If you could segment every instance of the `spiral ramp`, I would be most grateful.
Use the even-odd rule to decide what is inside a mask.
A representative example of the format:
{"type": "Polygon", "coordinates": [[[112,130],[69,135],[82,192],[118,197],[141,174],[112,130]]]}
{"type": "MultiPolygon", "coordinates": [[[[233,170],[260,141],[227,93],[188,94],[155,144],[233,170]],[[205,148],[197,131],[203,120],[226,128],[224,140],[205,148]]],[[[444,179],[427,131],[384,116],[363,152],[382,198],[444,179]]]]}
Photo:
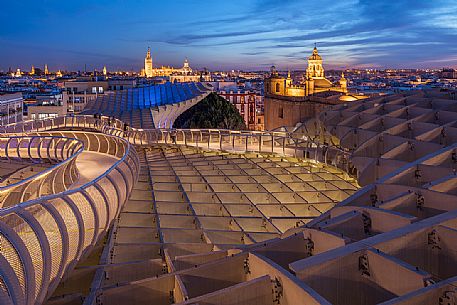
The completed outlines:
{"type": "Polygon", "coordinates": [[[100,133],[88,132],[54,131],[45,133],[40,132],[28,133],[6,134],[0,140],[1,151],[0,156],[4,164],[19,163],[27,167],[20,166],[19,172],[6,173],[0,191],[2,208],[0,212],[1,267],[0,280],[0,304],[41,304],[55,289],[61,280],[78,262],[88,256],[93,248],[104,236],[129,196],[138,176],[139,162],[135,149],[126,140],[100,133]],[[14,180],[14,173],[17,173],[21,179],[14,180]]]}

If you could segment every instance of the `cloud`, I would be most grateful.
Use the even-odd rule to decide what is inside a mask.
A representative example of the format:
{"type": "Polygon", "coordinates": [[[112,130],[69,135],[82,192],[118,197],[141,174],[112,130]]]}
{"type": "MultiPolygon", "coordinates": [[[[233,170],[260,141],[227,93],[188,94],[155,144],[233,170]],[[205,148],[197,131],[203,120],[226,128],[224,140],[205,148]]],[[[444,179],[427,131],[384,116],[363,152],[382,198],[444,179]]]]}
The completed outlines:
{"type": "Polygon", "coordinates": [[[240,37],[256,35],[275,32],[271,30],[250,30],[248,31],[244,31],[222,32],[216,33],[198,34],[194,34],[182,35],[175,37],[163,40],[160,42],[165,42],[171,44],[186,45],[214,39],[229,38],[238,38],[240,37]]]}
{"type": "Polygon", "coordinates": [[[246,52],[240,53],[243,55],[254,56],[263,55],[261,54],[266,54],[270,53],[265,51],[262,51],[258,52],[246,52]]]}
{"type": "MultiPolygon", "coordinates": [[[[263,63],[275,62],[279,66],[302,66],[316,41],[327,65],[365,66],[370,64],[387,67],[396,66],[411,67],[455,64],[455,55],[457,51],[457,0],[397,0],[393,1],[369,0],[322,0],[318,1],[300,0],[234,0],[223,3],[214,3],[206,0],[178,1],[172,5],[166,1],[137,1],[133,4],[114,1],[101,13],[85,4],[60,4],[64,7],[48,2],[46,9],[30,0],[24,1],[7,3],[0,15],[5,24],[16,24],[15,16],[20,12],[25,25],[0,28],[0,36],[7,40],[10,48],[21,48],[20,43],[27,41],[37,53],[46,56],[50,49],[59,50],[59,61],[69,61],[78,56],[80,62],[92,62],[108,60],[129,66],[135,59],[140,65],[144,49],[149,45],[157,52],[154,56],[160,59],[191,57],[193,62],[210,63],[215,67],[224,66],[236,68],[248,65],[263,67],[263,63]],[[41,15],[51,16],[54,23],[44,24],[41,15]],[[76,16],[85,22],[68,22],[76,16]],[[37,10],[23,10],[29,4],[37,10]],[[247,55],[250,63],[245,63],[247,55]]],[[[0,48],[0,64],[8,66],[8,60],[14,57],[14,51],[5,56],[5,48],[0,48]]]]}

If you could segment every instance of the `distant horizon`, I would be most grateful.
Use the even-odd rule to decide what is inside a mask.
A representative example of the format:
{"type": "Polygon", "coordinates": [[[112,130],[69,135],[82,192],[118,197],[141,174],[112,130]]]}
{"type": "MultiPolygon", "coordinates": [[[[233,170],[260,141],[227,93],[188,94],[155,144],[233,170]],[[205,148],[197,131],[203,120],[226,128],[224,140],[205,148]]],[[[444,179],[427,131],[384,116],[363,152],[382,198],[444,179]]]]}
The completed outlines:
{"type": "MultiPolygon", "coordinates": [[[[393,70],[434,70],[453,69],[457,70],[457,67],[445,67],[418,68],[410,67],[365,67],[361,68],[357,67],[339,68],[331,68],[324,66],[325,71],[335,71],[358,70],[374,70],[378,71],[393,70]]],[[[229,68],[224,70],[220,69],[212,69],[206,68],[211,72],[228,72],[232,71],[249,72],[266,72],[270,71],[271,65],[270,67],[261,69],[249,69],[229,68]]],[[[57,71],[74,73],[79,72],[84,73],[84,66],[82,69],[70,70],[58,68],[54,68],[48,65],[48,70],[52,73],[56,73],[57,71]]],[[[106,66],[108,73],[119,72],[130,72],[139,73],[142,67],[137,69],[125,69],[115,70],[109,68],[111,67],[106,66]]],[[[294,72],[306,72],[306,63],[305,66],[301,68],[292,69],[286,68],[279,68],[275,66],[278,72],[285,72],[289,71],[294,72]]],[[[103,66],[95,68],[89,69],[89,67],[86,68],[86,73],[91,73],[95,71],[101,73],[103,69],[103,66]]],[[[28,73],[31,69],[31,65],[30,67],[23,69],[19,67],[11,67],[11,71],[14,72],[19,68],[23,73],[28,73]]],[[[34,65],[34,68],[44,71],[44,65],[40,66],[34,65]]],[[[9,68],[4,69],[0,67],[0,73],[8,73],[9,68]]],[[[199,68],[191,66],[193,70],[203,71],[206,67],[199,68]]],[[[164,64],[163,66],[172,66],[170,65],[164,64]]],[[[176,66],[173,68],[177,68],[181,66],[176,66]]]]}
{"type": "MultiPolygon", "coordinates": [[[[184,60],[187,58],[191,67],[192,68],[200,71],[206,68],[210,71],[232,71],[230,70],[251,72],[258,71],[270,71],[271,66],[275,66],[279,71],[289,71],[287,70],[295,71],[306,70],[308,55],[312,54],[312,48],[307,55],[305,53],[302,59],[302,65],[297,65],[297,68],[293,68],[288,66],[278,66],[273,63],[272,65],[261,68],[260,67],[254,68],[241,68],[237,67],[235,68],[217,69],[219,68],[211,69],[205,66],[201,67],[193,66],[191,58],[186,57],[182,59],[182,63],[174,65],[170,63],[158,63],[153,59],[153,65],[155,68],[164,66],[168,66],[176,68],[182,67],[184,60]]],[[[330,71],[334,70],[338,71],[347,70],[386,70],[390,69],[397,70],[429,70],[452,69],[457,69],[457,63],[453,66],[408,67],[400,66],[395,67],[391,66],[371,66],[361,67],[357,66],[343,67],[334,67],[336,65],[328,64],[324,54],[323,55],[320,48],[318,53],[322,55],[324,63],[323,65],[325,70],[330,71]]],[[[111,72],[140,72],[144,65],[137,65],[137,67],[127,68],[121,69],[123,68],[114,69],[108,65],[103,65],[95,67],[86,64],[86,72],[102,71],[103,67],[106,66],[107,70],[111,72]]],[[[63,71],[74,72],[84,72],[84,67],[76,69],[72,69],[56,67],[54,68],[48,64],[48,69],[52,72],[63,71]]],[[[30,71],[31,66],[23,68],[21,67],[14,67],[12,66],[5,69],[0,66],[0,72],[7,72],[10,67],[14,71],[19,68],[22,71],[30,71]]],[[[44,65],[34,65],[34,67],[44,70],[44,65]]],[[[119,66],[128,67],[127,63],[119,66]]],[[[144,63],[144,58],[142,58],[140,63],[144,63]]],[[[178,62],[176,59],[172,62],[178,62]]]]}

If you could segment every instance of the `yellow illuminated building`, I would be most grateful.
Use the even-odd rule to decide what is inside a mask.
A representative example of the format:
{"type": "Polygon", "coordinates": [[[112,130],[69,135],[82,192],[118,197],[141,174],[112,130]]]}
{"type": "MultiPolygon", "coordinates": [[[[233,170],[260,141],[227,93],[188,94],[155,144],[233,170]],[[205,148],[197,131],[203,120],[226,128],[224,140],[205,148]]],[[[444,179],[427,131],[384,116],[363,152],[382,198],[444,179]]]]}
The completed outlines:
{"type": "Polygon", "coordinates": [[[153,65],[150,48],[148,48],[146,56],[144,62],[144,69],[141,70],[140,75],[147,77],[159,77],[180,76],[189,76],[185,79],[190,79],[187,81],[199,81],[199,75],[195,74],[193,70],[190,66],[187,57],[185,60],[182,68],[176,68],[169,66],[162,66],[159,68],[154,68],[153,65]],[[197,78],[190,76],[198,76],[197,78]]]}
{"type": "Polygon", "coordinates": [[[322,92],[337,92],[345,94],[347,93],[347,81],[342,73],[342,75],[338,85],[334,85],[325,77],[322,58],[318,53],[317,47],[315,47],[312,54],[308,59],[308,66],[306,70],[305,81],[303,85],[299,86],[294,85],[289,72],[287,78],[280,76],[274,67],[272,67],[271,76],[265,80],[265,89],[268,93],[277,95],[288,96],[307,96],[322,92]]]}
{"type": "Polygon", "coordinates": [[[152,73],[153,67],[152,58],[151,56],[150,49],[148,46],[147,54],[144,61],[144,72],[146,77],[152,77],[153,75],[153,71],[152,73]]]}

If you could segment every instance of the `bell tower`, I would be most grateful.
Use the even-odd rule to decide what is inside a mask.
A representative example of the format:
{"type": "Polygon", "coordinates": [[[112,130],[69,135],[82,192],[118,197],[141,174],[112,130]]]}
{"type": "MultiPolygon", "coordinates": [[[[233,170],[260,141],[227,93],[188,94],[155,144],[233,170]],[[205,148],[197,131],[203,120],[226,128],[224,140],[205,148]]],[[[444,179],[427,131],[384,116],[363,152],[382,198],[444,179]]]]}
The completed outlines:
{"type": "Polygon", "coordinates": [[[153,71],[152,73],[153,68],[152,59],[150,49],[150,47],[148,47],[147,53],[145,58],[144,69],[146,78],[147,77],[152,77],[153,71]]]}
{"type": "Polygon", "coordinates": [[[344,72],[342,72],[340,80],[339,79],[340,86],[344,93],[347,94],[348,90],[347,89],[347,80],[344,75],[344,72]]]}
{"type": "Polygon", "coordinates": [[[309,78],[324,78],[324,71],[322,63],[323,63],[322,57],[318,54],[318,51],[316,46],[315,46],[312,54],[308,59],[308,66],[306,72],[306,77],[309,78]]]}

